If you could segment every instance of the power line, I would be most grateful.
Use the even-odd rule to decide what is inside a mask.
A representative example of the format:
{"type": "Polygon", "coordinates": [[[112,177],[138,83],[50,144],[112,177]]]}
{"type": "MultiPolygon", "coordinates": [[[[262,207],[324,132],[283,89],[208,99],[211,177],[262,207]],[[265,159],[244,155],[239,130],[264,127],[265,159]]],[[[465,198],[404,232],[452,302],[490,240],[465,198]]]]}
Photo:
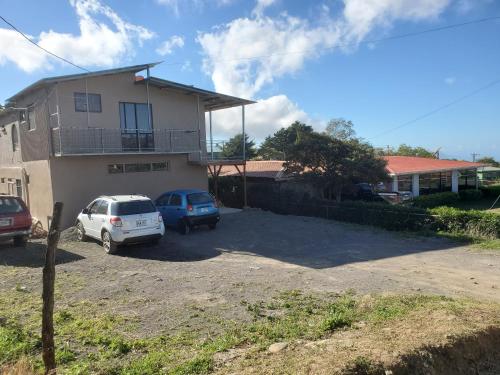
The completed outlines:
{"type": "Polygon", "coordinates": [[[50,55],[63,61],[73,66],[89,73],[91,71],[78,65],[60,56],[59,56],[52,52],[39,45],[35,42],[32,40],[25,34],[2,16],[0,14],[0,18],[15,31],[21,35],[23,37],[29,42],[42,50],[50,55]]]}
{"type": "MultiPolygon", "coordinates": [[[[376,39],[366,40],[358,42],[342,43],[338,43],[328,47],[316,49],[312,48],[300,50],[284,52],[277,52],[265,55],[253,56],[229,59],[221,59],[211,60],[211,62],[222,62],[241,61],[258,59],[267,58],[279,55],[302,54],[307,52],[326,51],[341,47],[355,47],[359,45],[379,43],[386,41],[402,39],[451,29],[459,28],[465,26],[497,20],[500,20],[500,16],[493,16],[480,19],[473,20],[460,23],[452,24],[434,28],[427,29],[419,31],[396,35],[376,39]]],[[[186,62],[172,62],[170,63],[166,63],[163,65],[181,65],[186,62]]]]}
{"type": "Polygon", "coordinates": [[[454,100],[421,115],[411,120],[394,127],[369,138],[369,139],[373,139],[392,132],[394,131],[413,124],[417,122],[433,115],[446,109],[467,99],[500,83],[500,78],[495,80],[458,98],[454,100]]]}

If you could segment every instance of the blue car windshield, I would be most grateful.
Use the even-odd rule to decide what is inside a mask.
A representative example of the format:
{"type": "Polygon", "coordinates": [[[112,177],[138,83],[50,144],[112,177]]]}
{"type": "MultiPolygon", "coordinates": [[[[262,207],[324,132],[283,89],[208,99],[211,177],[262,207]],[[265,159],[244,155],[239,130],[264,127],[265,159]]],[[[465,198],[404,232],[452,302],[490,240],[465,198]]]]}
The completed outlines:
{"type": "Polygon", "coordinates": [[[205,192],[202,192],[198,193],[187,194],[187,199],[188,203],[194,205],[198,204],[213,203],[213,197],[209,194],[205,192]]]}

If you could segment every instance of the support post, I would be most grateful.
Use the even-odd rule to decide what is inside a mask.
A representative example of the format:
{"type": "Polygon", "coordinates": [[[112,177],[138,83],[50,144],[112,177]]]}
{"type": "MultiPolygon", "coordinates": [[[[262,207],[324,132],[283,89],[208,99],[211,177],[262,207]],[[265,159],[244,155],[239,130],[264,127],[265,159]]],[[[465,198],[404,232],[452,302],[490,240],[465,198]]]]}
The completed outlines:
{"type": "Polygon", "coordinates": [[[452,181],[451,191],[457,193],[458,193],[459,187],[459,172],[455,170],[453,170],[452,173],[452,181]]]}
{"type": "Polygon", "coordinates": [[[419,185],[419,174],[415,174],[413,175],[412,176],[412,191],[413,197],[418,197],[419,195],[420,190],[419,185]]]}
{"type": "Polygon", "coordinates": [[[53,320],[54,302],[55,266],[55,256],[59,238],[59,230],[63,206],[62,202],[56,202],[54,205],[52,219],[48,234],[45,260],[45,264],[43,270],[43,287],[42,298],[43,302],[42,311],[42,356],[45,368],[45,374],[55,373],[56,364],[55,359],[54,332],[53,320]]]}
{"type": "Polygon", "coordinates": [[[244,199],[243,206],[245,209],[248,205],[247,198],[247,191],[246,170],[246,143],[245,122],[245,107],[246,106],[242,105],[242,138],[243,146],[242,144],[243,150],[243,189],[244,199]]]}
{"type": "Polygon", "coordinates": [[[393,176],[392,187],[392,191],[394,192],[398,192],[398,178],[395,174],[395,176],[393,176]]]}
{"type": "MultiPolygon", "coordinates": [[[[200,112],[200,104],[199,95],[197,95],[197,122],[198,130],[199,150],[199,154],[200,162],[202,159],[202,148],[201,131],[200,112]]],[[[205,142],[206,144],[206,139],[205,142]]]]}
{"type": "Polygon", "coordinates": [[[210,109],[209,114],[209,122],[210,140],[210,147],[211,159],[214,160],[213,147],[213,143],[212,126],[212,112],[210,109]]]}

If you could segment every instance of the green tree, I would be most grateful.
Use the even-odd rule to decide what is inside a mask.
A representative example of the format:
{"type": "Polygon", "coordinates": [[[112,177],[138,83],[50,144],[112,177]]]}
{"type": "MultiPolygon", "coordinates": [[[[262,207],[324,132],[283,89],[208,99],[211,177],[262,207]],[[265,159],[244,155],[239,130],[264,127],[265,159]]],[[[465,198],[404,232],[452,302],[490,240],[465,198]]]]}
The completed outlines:
{"type": "Polygon", "coordinates": [[[304,136],[291,147],[284,166],[287,172],[298,175],[323,189],[331,189],[335,194],[337,201],[341,200],[342,190],[356,183],[363,182],[374,183],[389,179],[385,170],[386,162],[377,156],[372,146],[358,139],[353,139],[345,141],[323,134],[313,132],[304,136]]]}
{"type": "Polygon", "coordinates": [[[500,162],[496,161],[493,157],[491,157],[485,156],[487,157],[483,157],[477,160],[476,161],[476,162],[490,165],[494,167],[500,167],[500,162]]]}
{"type": "Polygon", "coordinates": [[[379,155],[392,156],[411,156],[429,158],[435,158],[437,157],[436,153],[430,151],[422,147],[413,147],[405,144],[401,144],[397,149],[390,148],[386,149],[378,149],[379,155]]]}
{"type": "Polygon", "coordinates": [[[327,125],[325,130],[325,134],[329,135],[330,137],[345,141],[355,138],[356,133],[355,132],[353,123],[351,121],[341,118],[337,118],[329,121],[327,125]]]}
{"type": "MultiPolygon", "coordinates": [[[[231,138],[228,142],[223,145],[221,153],[221,156],[226,159],[243,159],[243,135],[240,133],[231,138]]],[[[253,159],[257,154],[254,140],[250,140],[248,134],[245,134],[245,148],[246,160],[253,159]]]]}
{"type": "Polygon", "coordinates": [[[288,126],[290,127],[280,129],[271,136],[266,137],[264,141],[259,148],[258,153],[259,157],[266,160],[271,160],[275,159],[280,160],[285,160],[289,149],[303,135],[312,133],[313,131],[312,127],[303,123],[297,121],[288,126]]]}

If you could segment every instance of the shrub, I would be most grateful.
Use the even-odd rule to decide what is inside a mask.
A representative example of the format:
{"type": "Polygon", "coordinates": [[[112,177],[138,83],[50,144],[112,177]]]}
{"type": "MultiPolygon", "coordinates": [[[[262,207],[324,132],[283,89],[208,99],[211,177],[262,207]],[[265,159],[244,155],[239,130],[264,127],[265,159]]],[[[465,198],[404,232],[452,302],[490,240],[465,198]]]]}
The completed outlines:
{"type": "Polygon", "coordinates": [[[467,201],[475,201],[479,200],[483,197],[483,193],[481,190],[471,189],[467,189],[465,190],[461,190],[459,193],[460,200],[467,201]]]}
{"type": "Polygon", "coordinates": [[[480,187],[480,189],[485,197],[491,197],[495,198],[499,196],[500,194],[500,184],[496,184],[498,185],[493,185],[480,187]]]}
{"type": "Polygon", "coordinates": [[[418,208],[402,206],[390,205],[386,203],[368,202],[359,201],[353,202],[341,202],[341,203],[329,206],[326,216],[331,219],[381,227],[388,230],[400,230],[398,231],[431,229],[433,225],[433,217],[425,210],[418,208]]]}
{"type": "Polygon", "coordinates": [[[431,210],[430,211],[434,216],[436,227],[437,229],[455,233],[460,233],[475,237],[486,238],[491,239],[498,238],[500,234],[500,215],[493,213],[475,210],[461,210],[449,207],[439,207],[431,210]]]}
{"type": "Polygon", "coordinates": [[[443,193],[438,193],[420,196],[416,197],[412,200],[412,204],[416,207],[425,208],[435,208],[433,207],[452,205],[458,202],[459,198],[459,194],[452,192],[441,192],[443,193]]]}

